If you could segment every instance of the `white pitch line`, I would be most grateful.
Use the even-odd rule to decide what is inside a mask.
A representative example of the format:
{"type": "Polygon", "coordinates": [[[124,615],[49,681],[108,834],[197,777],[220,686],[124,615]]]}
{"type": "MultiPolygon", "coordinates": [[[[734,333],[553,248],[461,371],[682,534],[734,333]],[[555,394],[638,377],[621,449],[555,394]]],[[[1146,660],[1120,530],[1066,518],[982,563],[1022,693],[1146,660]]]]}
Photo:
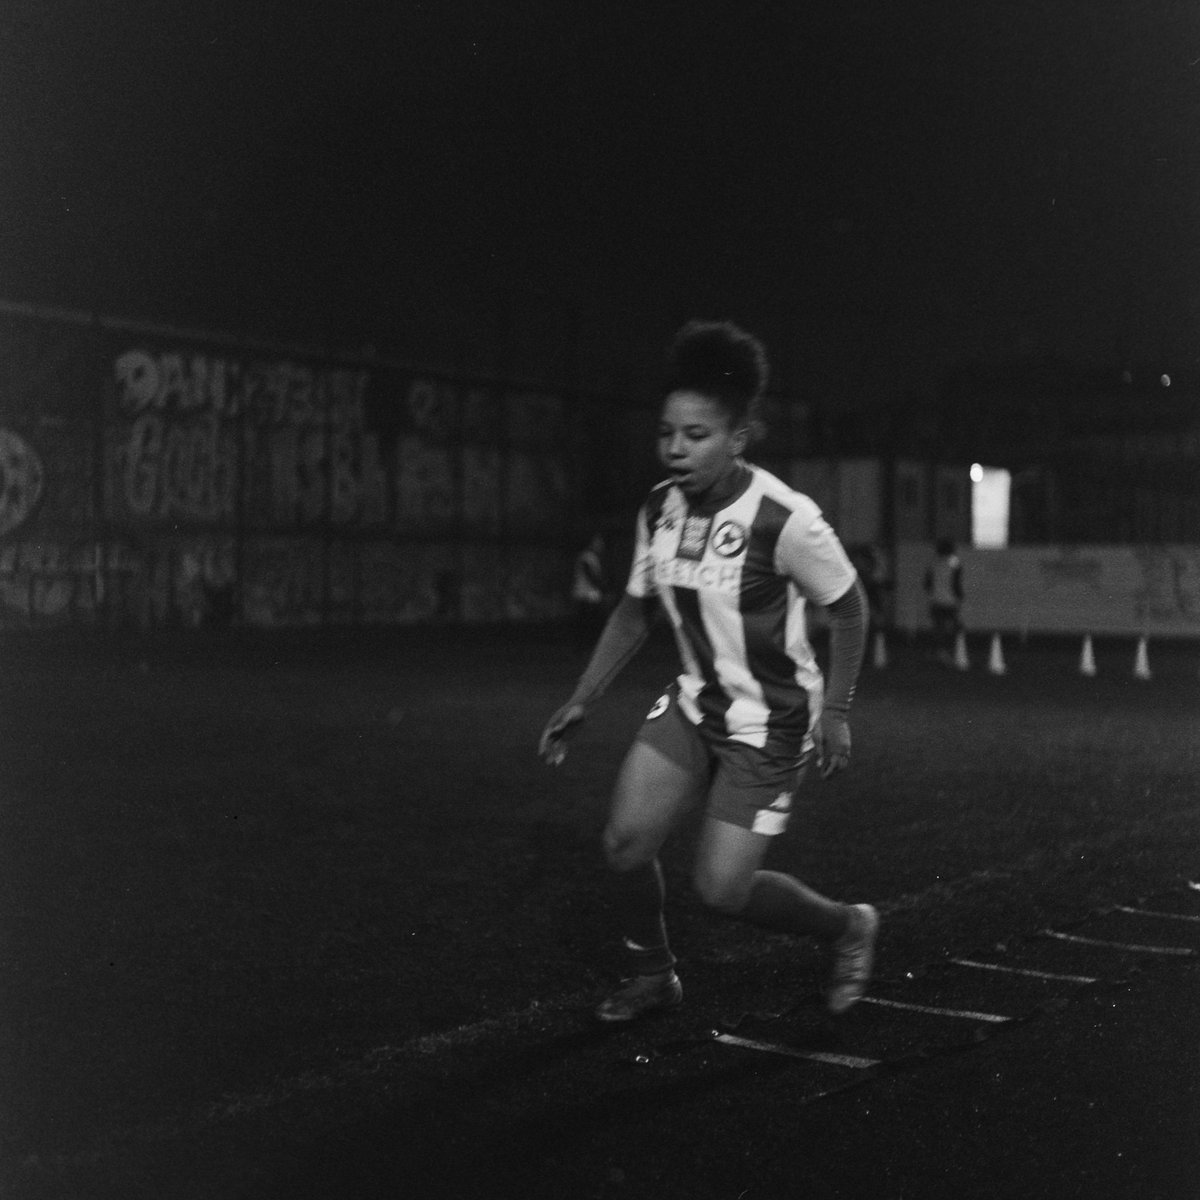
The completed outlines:
{"type": "Polygon", "coordinates": [[[955,958],[948,960],[957,965],[1044,979],[1048,980],[1086,984],[1097,983],[1098,979],[1093,977],[1042,971],[965,959],[955,958]]]}
{"type": "Polygon", "coordinates": [[[865,995],[860,1002],[899,1009],[957,1018],[969,1019],[992,1023],[1005,1023],[1011,1021],[1011,1017],[995,1014],[915,1004],[895,1001],[865,995]]]}
{"type": "Polygon", "coordinates": [[[1200,923],[1200,915],[1183,914],[1143,909],[1118,904],[1115,911],[1153,918],[1176,920],[1187,922],[1200,923]]]}
{"type": "MultiPolygon", "coordinates": [[[[172,1118],[112,1131],[99,1139],[104,1146],[114,1146],[133,1138],[141,1140],[165,1140],[248,1113],[276,1109],[299,1093],[331,1090],[377,1076],[399,1066],[409,1058],[421,1059],[469,1045],[501,1039],[531,1019],[576,1009],[592,1000],[591,992],[581,992],[548,1002],[531,1004],[525,1009],[474,1022],[440,1033],[416,1037],[404,1044],[375,1047],[354,1060],[340,1062],[324,1073],[310,1071],[277,1081],[273,1086],[256,1093],[229,1094],[187,1109],[172,1118]]],[[[956,880],[879,903],[880,910],[887,915],[915,911],[923,905],[967,889],[1018,876],[1032,868],[1041,858],[1041,850],[1005,866],[974,873],[956,880]]],[[[1128,836],[1127,829],[1104,838],[1072,843],[1067,850],[1105,848],[1128,836]]],[[[1188,881],[1187,888],[1200,893],[1200,881],[1188,881]]],[[[753,958],[755,954],[742,952],[734,960],[753,958]]],[[[88,1158],[110,1152],[96,1150],[88,1158]]]]}
{"type": "Polygon", "coordinates": [[[1191,948],[1158,946],[1123,943],[1069,934],[1062,932],[1048,929],[1043,931],[1045,935],[1064,941],[1091,946],[1136,952],[1190,957],[1197,955],[1197,951],[1191,948]]]}
{"type": "Polygon", "coordinates": [[[727,1034],[717,1034],[715,1040],[723,1044],[730,1045],[833,1065],[857,1069],[866,1069],[879,1065],[879,1060],[849,1055],[814,1051],[806,1051],[784,1045],[744,1038],[727,1034]]]}

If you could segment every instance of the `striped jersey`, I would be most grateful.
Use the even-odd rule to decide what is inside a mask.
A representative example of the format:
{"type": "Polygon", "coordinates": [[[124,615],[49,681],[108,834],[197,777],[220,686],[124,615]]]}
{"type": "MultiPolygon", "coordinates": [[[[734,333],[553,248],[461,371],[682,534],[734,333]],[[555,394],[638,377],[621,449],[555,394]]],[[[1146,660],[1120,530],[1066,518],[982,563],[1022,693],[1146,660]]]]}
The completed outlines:
{"type": "Polygon", "coordinates": [[[692,721],[713,734],[760,747],[776,735],[799,743],[805,741],[820,712],[824,683],[806,634],[805,601],[825,606],[842,597],[857,579],[855,570],[817,504],[760,467],[748,467],[744,489],[716,511],[692,510],[681,490],[669,480],[656,486],[639,512],[634,557],[626,592],[637,598],[658,596],[672,624],[683,668],[678,678],[680,706],[692,721]]]}

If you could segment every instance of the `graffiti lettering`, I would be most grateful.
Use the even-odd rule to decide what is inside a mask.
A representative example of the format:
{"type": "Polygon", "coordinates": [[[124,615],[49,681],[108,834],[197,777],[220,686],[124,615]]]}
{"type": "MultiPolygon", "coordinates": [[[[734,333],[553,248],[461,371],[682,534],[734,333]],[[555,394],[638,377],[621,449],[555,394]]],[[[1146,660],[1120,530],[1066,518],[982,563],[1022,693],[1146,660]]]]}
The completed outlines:
{"type": "Polygon", "coordinates": [[[320,621],[324,607],[324,571],[318,545],[310,540],[262,543],[255,545],[244,587],[246,617],[252,624],[268,626],[279,624],[311,624],[320,621]]]}
{"type": "Polygon", "coordinates": [[[246,361],[198,353],[169,352],[153,354],[143,349],[131,349],[119,355],[113,364],[118,408],[131,415],[149,411],[183,413],[206,411],[229,418],[245,413],[257,421],[273,424],[318,425],[328,421],[338,427],[362,428],[368,374],[364,369],[332,367],[315,368],[292,361],[246,361]]]}
{"type": "Polygon", "coordinates": [[[52,617],[68,614],[76,605],[78,596],[82,605],[89,605],[93,593],[89,583],[95,578],[96,569],[91,547],[75,547],[38,541],[0,545],[0,604],[4,609],[30,616],[52,617]]]}
{"type": "Polygon", "coordinates": [[[124,496],[130,511],[139,516],[178,516],[216,521],[234,515],[235,451],[232,435],[222,430],[214,415],[202,416],[189,423],[166,426],[162,417],[147,412],[135,420],[122,453],[124,496]]]}
{"type": "Polygon", "coordinates": [[[269,440],[272,516],[280,524],[290,524],[296,521],[311,523],[322,517],[325,499],[325,444],[324,431],[320,429],[300,431],[293,426],[272,430],[269,440]]]}
{"type": "Polygon", "coordinates": [[[427,529],[446,526],[452,522],[456,513],[455,494],[450,452],[442,448],[430,446],[415,438],[406,438],[399,441],[396,478],[397,524],[406,527],[427,529]]]}

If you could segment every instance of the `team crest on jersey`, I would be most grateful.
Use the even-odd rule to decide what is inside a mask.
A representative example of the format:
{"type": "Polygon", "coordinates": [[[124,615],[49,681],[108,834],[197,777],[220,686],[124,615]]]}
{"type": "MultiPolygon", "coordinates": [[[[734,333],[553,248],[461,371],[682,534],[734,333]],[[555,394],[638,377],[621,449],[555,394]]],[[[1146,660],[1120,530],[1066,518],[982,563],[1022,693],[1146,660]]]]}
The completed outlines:
{"type": "Polygon", "coordinates": [[[714,550],[720,555],[727,558],[733,557],[741,553],[746,544],[746,529],[739,523],[728,519],[720,525],[713,536],[712,542],[714,550]]]}
{"type": "Polygon", "coordinates": [[[703,557],[712,524],[712,518],[708,516],[690,515],[685,518],[676,556],[682,559],[700,561],[703,557]]]}

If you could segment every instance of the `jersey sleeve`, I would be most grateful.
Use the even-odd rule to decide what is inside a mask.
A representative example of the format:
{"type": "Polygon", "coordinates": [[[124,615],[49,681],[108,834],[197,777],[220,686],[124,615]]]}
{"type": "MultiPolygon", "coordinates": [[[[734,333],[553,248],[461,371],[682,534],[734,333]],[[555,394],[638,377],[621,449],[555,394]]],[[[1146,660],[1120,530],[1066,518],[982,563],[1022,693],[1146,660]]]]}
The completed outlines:
{"type": "Polygon", "coordinates": [[[630,573],[626,588],[626,593],[636,598],[642,599],[656,595],[651,547],[650,526],[647,506],[643,506],[639,512],[636,526],[634,550],[630,573]]]}
{"type": "Polygon", "coordinates": [[[801,497],[803,502],[796,507],[786,522],[776,545],[776,569],[795,583],[803,596],[817,604],[827,606],[845,594],[855,581],[857,573],[836,534],[815,504],[806,497],[801,497]]]}

